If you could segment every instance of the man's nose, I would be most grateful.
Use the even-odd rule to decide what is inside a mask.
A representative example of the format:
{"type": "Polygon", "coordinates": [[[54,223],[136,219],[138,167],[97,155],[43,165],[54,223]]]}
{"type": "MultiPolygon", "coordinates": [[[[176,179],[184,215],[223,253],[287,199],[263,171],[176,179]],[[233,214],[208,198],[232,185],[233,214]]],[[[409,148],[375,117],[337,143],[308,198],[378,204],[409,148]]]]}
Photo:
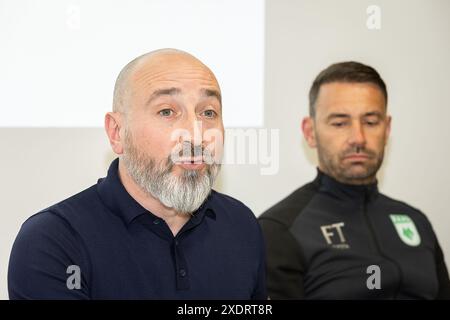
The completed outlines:
{"type": "Polygon", "coordinates": [[[189,115],[191,116],[186,117],[186,118],[183,124],[183,129],[187,131],[189,133],[187,137],[186,135],[183,140],[187,142],[188,140],[193,146],[201,145],[203,141],[203,133],[202,122],[198,120],[195,116],[189,115]]]}
{"type": "Polygon", "coordinates": [[[183,143],[181,153],[182,151],[182,157],[191,157],[195,158],[202,157],[203,153],[203,146],[201,145],[195,145],[190,141],[184,141],[183,143]]]}
{"type": "Polygon", "coordinates": [[[363,146],[367,143],[366,142],[365,134],[363,126],[359,123],[356,123],[352,125],[351,131],[349,139],[349,144],[353,146],[363,146]]]}

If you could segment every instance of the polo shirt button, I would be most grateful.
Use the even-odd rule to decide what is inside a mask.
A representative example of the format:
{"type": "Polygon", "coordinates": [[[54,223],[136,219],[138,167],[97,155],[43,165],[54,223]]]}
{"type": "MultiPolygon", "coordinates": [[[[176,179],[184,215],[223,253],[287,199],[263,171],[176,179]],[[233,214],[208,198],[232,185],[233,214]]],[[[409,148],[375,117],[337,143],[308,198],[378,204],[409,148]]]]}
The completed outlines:
{"type": "Polygon", "coordinates": [[[181,269],[180,268],[179,273],[181,277],[185,277],[186,276],[186,272],[185,269],[181,269]]]}
{"type": "Polygon", "coordinates": [[[157,225],[161,222],[160,221],[159,219],[155,219],[153,222],[153,224],[157,225]]]}
{"type": "Polygon", "coordinates": [[[179,244],[178,240],[175,240],[175,246],[178,246],[179,244]]]}

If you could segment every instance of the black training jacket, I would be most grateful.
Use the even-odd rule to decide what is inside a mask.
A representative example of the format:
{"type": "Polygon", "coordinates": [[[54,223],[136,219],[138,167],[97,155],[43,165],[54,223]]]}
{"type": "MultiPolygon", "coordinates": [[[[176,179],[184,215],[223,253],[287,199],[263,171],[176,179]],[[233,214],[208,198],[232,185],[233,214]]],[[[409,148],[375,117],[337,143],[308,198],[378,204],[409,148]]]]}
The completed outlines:
{"type": "Polygon", "coordinates": [[[423,213],[402,202],[394,200],[380,193],[376,184],[361,186],[343,184],[319,171],[316,179],[300,188],[261,215],[259,219],[265,236],[267,252],[268,290],[271,299],[423,299],[450,298],[450,282],[442,251],[431,225],[423,213]]]}

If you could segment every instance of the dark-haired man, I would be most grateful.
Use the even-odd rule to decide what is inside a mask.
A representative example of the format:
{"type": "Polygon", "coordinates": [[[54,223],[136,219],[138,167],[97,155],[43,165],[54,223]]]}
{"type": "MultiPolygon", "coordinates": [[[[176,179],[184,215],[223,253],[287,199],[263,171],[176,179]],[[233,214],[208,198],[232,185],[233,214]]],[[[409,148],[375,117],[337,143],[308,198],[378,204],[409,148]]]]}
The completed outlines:
{"type": "Polygon", "coordinates": [[[259,217],[265,235],[268,254],[268,290],[271,299],[430,299],[450,297],[450,283],[442,251],[430,223],[423,213],[402,202],[390,198],[378,192],[376,174],[382,163],[385,147],[390,131],[391,117],[386,114],[388,96],[385,83],[374,68],[355,62],[345,62],[331,65],[317,76],[310,90],[310,115],[302,121],[302,130],[309,146],[317,149],[319,162],[317,177],[314,181],[300,188],[259,217]]]}

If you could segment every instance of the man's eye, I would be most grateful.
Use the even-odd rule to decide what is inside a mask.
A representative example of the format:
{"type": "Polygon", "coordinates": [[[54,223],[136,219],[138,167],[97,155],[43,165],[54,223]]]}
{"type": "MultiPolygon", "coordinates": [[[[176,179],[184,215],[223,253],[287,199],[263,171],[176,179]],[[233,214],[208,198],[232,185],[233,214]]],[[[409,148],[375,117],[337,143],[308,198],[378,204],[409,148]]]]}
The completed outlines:
{"type": "Polygon", "coordinates": [[[379,121],[371,121],[367,120],[366,123],[367,125],[371,126],[375,126],[379,124],[379,121]]]}
{"type": "Polygon", "coordinates": [[[333,126],[336,127],[343,127],[345,124],[345,122],[334,122],[330,124],[333,126]]]}
{"type": "Polygon", "coordinates": [[[159,115],[163,116],[164,117],[169,117],[173,115],[174,111],[170,109],[164,109],[160,111],[159,110],[159,115]]]}
{"type": "Polygon", "coordinates": [[[213,118],[217,116],[217,113],[213,110],[207,110],[203,112],[203,115],[207,117],[208,118],[213,118]]]}

